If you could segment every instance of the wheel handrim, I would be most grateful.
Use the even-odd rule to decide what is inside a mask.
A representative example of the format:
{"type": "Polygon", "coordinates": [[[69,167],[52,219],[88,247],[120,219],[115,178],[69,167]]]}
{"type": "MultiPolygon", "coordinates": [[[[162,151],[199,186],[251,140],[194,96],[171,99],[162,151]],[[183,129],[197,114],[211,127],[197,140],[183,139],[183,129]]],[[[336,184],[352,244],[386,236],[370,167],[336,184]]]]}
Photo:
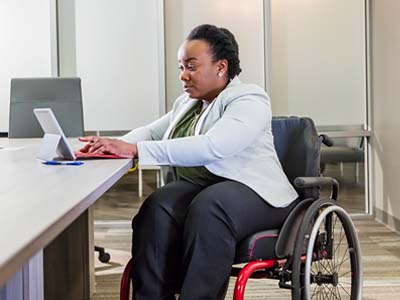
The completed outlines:
{"type": "Polygon", "coordinates": [[[323,210],[315,222],[310,237],[307,249],[307,253],[304,274],[304,289],[305,299],[361,299],[361,274],[353,274],[352,269],[361,272],[360,255],[358,240],[354,239],[355,233],[354,226],[347,214],[340,206],[330,206],[323,210]],[[329,234],[322,229],[326,226],[331,226],[332,230],[333,239],[327,237],[329,234]],[[327,217],[332,217],[330,225],[327,225],[327,217]]]}

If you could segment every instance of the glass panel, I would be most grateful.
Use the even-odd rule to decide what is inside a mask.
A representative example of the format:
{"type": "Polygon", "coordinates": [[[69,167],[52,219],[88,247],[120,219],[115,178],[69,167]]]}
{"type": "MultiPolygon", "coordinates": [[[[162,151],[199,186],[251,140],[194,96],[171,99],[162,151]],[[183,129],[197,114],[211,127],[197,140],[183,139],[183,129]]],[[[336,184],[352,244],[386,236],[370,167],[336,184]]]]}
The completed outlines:
{"type": "Polygon", "coordinates": [[[325,125],[361,125],[365,124],[366,98],[365,31],[365,5],[364,0],[319,0],[315,1],[303,0],[271,0],[271,88],[270,93],[274,115],[303,115],[310,116],[318,126],[325,125]]]}
{"type": "MultiPolygon", "coordinates": [[[[363,143],[364,138],[358,137],[360,138],[337,138],[333,139],[334,143],[333,147],[322,146],[321,151],[321,173],[325,176],[333,177],[337,179],[339,183],[339,190],[338,203],[350,213],[365,213],[365,181],[364,141],[363,143]]],[[[321,190],[321,196],[329,196],[330,190],[325,188],[321,190]]]]}

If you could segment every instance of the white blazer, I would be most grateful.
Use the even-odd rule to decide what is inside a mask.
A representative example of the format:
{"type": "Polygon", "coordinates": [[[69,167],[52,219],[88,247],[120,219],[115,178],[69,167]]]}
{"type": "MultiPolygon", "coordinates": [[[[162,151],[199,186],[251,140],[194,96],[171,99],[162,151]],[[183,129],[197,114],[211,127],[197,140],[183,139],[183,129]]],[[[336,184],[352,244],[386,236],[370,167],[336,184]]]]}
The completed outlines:
{"type": "Polygon", "coordinates": [[[120,138],[125,141],[131,143],[137,143],[139,164],[146,165],[175,166],[204,166],[213,174],[243,183],[252,189],[271,205],[277,207],[284,207],[288,205],[298,197],[283,171],[275,151],[271,129],[271,121],[272,117],[270,101],[268,96],[263,89],[256,85],[250,84],[244,84],[236,77],[228,85],[206,109],[197,123],[194,136],[172,139],[168,139],[170,133],[176,124],[197,101],[188,97],[186,93],[179,96],[175,102],[171,111],[151,124],[136,129],[120,138]]]}

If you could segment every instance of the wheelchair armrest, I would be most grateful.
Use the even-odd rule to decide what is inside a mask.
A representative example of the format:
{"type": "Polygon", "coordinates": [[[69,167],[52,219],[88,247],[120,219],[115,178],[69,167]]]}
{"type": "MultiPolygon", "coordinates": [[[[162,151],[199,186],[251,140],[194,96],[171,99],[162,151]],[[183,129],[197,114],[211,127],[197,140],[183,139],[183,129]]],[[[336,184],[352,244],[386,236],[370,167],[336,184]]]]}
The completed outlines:
{"type": "Polygon", "coordinates": [[[337,185],[338,187],[338,183],[337,180],[331,177],[297,177],[294,181],[295,186],[298,188],[304,188],[319,187],[332,186],[337,185]]]}
{"type": "Polygon", "coordinates": [[[332,192],[331,197],[332,199],[336,200],[337,198],[339,187],[338,181],[334,178],[330,177],[298,177],[294,180],[294,184],[296,188],[304,188],[321,187],[325,187],[327,186],[332,188],[332,192]]]}

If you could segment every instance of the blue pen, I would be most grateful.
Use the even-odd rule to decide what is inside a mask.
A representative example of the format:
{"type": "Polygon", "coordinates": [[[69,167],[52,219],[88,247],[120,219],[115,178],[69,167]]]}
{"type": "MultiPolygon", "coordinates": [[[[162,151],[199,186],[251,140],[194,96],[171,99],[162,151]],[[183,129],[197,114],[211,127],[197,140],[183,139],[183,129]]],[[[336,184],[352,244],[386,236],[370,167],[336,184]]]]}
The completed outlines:
{"type": "Polygon", "coordinates": [[[68,165],[77,166],[82,165],[85,163],[81,161],[50,161],[45,161],[41,163],[47,165],[68,165]]]}

